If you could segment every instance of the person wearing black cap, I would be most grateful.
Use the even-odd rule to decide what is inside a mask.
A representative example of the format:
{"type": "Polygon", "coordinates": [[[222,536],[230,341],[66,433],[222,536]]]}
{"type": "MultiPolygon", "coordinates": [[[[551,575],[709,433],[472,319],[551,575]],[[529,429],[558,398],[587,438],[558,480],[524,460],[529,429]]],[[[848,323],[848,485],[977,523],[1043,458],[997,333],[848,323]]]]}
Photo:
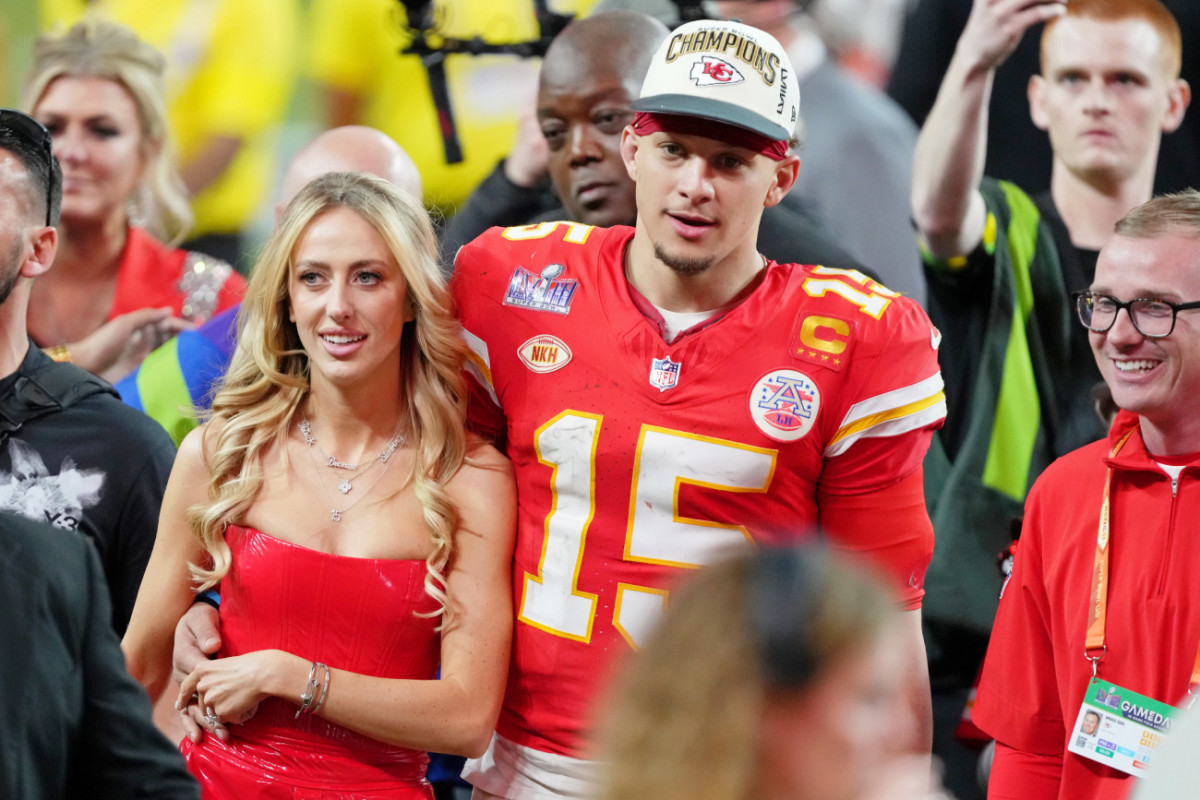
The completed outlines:
{"type": "Polygon", "coordinates": [[[887,575],[903,608],[907,690],[918,723],[902,733],[916,750],[929,749],[928,691],[919,624],[923,577],[933,547],[919,465],[945,407],[935,353],[941,337],[917,305],[856,272],[776,263],[758,253],[756,236],[764,208],[776,205],[796,180],[801,161],[791,150],[800,110],[795,73],[778,41],[761,31],[735,22],[700,21],[679,27],[655,52],[620,150],[635,187],[638,215],[634,228],[554,223],[493,230],[458,251],[453,285],[471,351],[472,421],[479,430],[504,442],[518,481],[519,517],[514,573],[517,618],[507,695],[492,748],[464,771],[479,797],[531,798],[583,796],[595,786],[595,764],[586,760],[595,706],[616,660],[645,639],[677,578],[730,544],[793,542],[819,521],[834,547],[867,558],[887,575]]]}
{"type": "Polygon", "coordinates": [[[41,123],[18,111],[0,108],[0,509],[80,532],[93,542],[101,558],[111,595],[112,621],[117,633],[124,633],[154,540],[159,509],[175,451],[169,436],[148,417],[123,405],[109,384],[72,364],[58,362],[32,344],[26,329],[26,315],[33,282],[51,267],[59,240],[56,228],[62,196],[61,171],[51,149],[51,138],[41,123]]]}
{"type": "MultiPolygon", "coordinates": [[[[0,713],[9,731],[0,738],[0,797],[16,800],[78,797],[198,799],[199,789],[187,774],[181,758],[152,724],[149,700],[128,674],[112,624],[123,626],[129,609],[114,611],[97,550],[111,576],[137,589],[144,560],[138,561],[144,532],[146,556],[153,538],[158,502],[123,508],[121,482],[107,479],[119,459],[127,464],[119,473],[133,479],[139,466],[145,486],[135,496],[153,500],[154,467],[159,461],[164,484],[173,451],[168,438],[164,452],[145,446],[149,437],[130,417],[142,417],[119,402],[109,386],[72,365],[56,363],[31,344],[25,330],[25,312],[31,281],[51,266],[56,249],[61,177],[47,131],[31,117],[11,109],[0,109],[0,440],[0,511],[19,511],[39,522],[0,512],[0,635],[5,645],[0,664],[0,713]],[[68,531],[54,529],[47,521],[86,535],[97,547],[68,531]]],[[[115,600],[123,599],[122,584],[114,585],[115,600]]],[[[158,427],[143,417],[146,429],[158,427]]]]}

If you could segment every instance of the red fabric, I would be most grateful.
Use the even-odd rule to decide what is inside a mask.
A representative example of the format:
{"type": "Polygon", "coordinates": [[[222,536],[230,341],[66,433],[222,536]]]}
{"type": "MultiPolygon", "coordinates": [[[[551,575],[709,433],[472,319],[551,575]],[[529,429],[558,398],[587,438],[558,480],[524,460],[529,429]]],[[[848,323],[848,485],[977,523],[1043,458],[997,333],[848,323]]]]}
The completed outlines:
{"type": "MultiPolygon", "coordinates": [[[[1195,520],[1200,519],[1200,461],[1187,466],[1180,476],[1177,494],[1173,499],[1170,479],[1147,453],[1139,433],[1135,433],[1115,459],[1106,458],[1114,440],[1136,423],[1136,417],[1122,411],[1107,440],[1088,445],[1056,461],[1039,478],[1030,492],[1014,571],[1000,602],[974,710],[975,723],[997,740],[1027,754],[1062,758],[1061,787],[1057,796],[1065,800],[1122,799],[1131,791],[1134,778],[1065,750],[1091,674],[1091,666],[1082,653],[1101,499],[1107,464],[1114,467],[1111,500],[1111,544],[1106,653],[1099,665],[1099,678],[1171,704],[1185,696],[1200,637],[1200,537],[1195,535],[1195,520]]],[[[1018,766],[993,779],[1000,797],[1027,797],[1025,780],[1034,780],[1018,766]]]]}
{"type": "MultiPolygon", "coordinates": [[[[864,556],[894,584],[898,584],[902,609],[910,610],[920,609],[924,591],[924,576],[933,553],[934,531],[925,506],[922,469],[915,471],[888,487],[866,494],[839,495],[818,492],[819,526],[828,536],[833,548],[853,555],[864,556]],[[884,527],[890,533],[886,536],[880,535],[884,527]]],[[[922,451],[929,446],[926,438],[922,451]]]]}
{"type": "MultiPolygon", "coordinates": [[[[185,296],[178,287],[189,251],[166,246],[140,227],[130,227],[118,274],[113,303],[108,319],[142,308],[171,307],[175,316],[180,316],[185,296]]],[[[239,303],[244,295],[246,287],[245,279],[234,271],[225,282],[219,294],[215,314],[239,303]]]]}
{"type": "Polygon", "coordinates": [[[654,620],[675,579],[747,539],[778,544],[806,539],[818,521],[818,505],[846,503],[845,517],[864,523],[864,536],[852,537],[840,522],[832,523],[834,544],[886,563],[888,574],[908,605],[918,605],[929,550],[927,517],[912,490],[931,434],[945,410],[912,425],[856,440],[838,455],[827,453],[848,415],[864,409],[892,408],[908,387],[939,378],[930,322],[915,302],[896,296],[876,319],[829,287],[849,278],[806,266],[769,264],[758,287],[714,322],[669,344],[635,304],[622,270],[622,255],[634,232],[624,227],[603,229],[549,224],[521,229],[493,230],[460,250],[452,283],[473,353],[472,417],[480,429],[504,432],[518,483],[519,524],[514,564],[514,599],[518,612],[510,677],[498,732],[514,743],[551,753],[579,756],[591,725],[593,707],[618,660],[654,620]],[[754,420],[771,395],[767,383],[783,369],[801,373],[809,381],[811,429],[791,442],[770,437],[754,420]],[[661,389],[651,383],[652,361],[667,358],[680,365],[674,387],[661,389]],[[561,358],[548,369],[526,361],[532,343],[554,348],[561,358]],[[888,492],[895,488],[904,519],[915,513],[925,524],[900,529],[888,492]],[[812,333],[832,342],[824,353],[800,345],[812,333]],[[571,299],[551,310],[534,307],[541,298],[571,299]],[[883,491],[873,508],[856,495],[883,491]]]}
{"type": "Polygon", "coordinates": [[[734,146],[755,151],[773,160],[781,161],[787,157],[790,143],[785,140],[776,140],[741,127],[717,122],[706,118],[669,114],[638,112],[632,124],[635,134],[644,135],[659,131],[698,136],[723,141],[734,146]]]}
{"type": "Polygon", "coordinates": [[[992,762],[987,795],[990,800],[1055,800],[1058,794],[1062,763],[1061,755],[1057,756],[1037,755],[1014,749],[997,742],[992,762]]]}
{"type": "MultiPolygon", "coordinates": [[[[320,553],[244,527],[230,526],[225,534],[233,555],[233,567],[221,584],[222,657],[265,649],[278,649],[340,669],[391,678],[434,679],[440,657],[435,619],[414,616],[437,607],[424,590],[426,562],[349,558],[320,553]]],[[[199,746],[181,746],[191,771],[205,789],[205,799],[308,797],[302,790],[332,791],[328,798],[432,798],[424,777],[428,758],[424,752],[398,747],[365,737],[313,715],[294,716],[298,705],[276,697],[263,702],[254,716],[244,724],[229,726],[231,738],[227,744],[207,735],[199,746]]]]}

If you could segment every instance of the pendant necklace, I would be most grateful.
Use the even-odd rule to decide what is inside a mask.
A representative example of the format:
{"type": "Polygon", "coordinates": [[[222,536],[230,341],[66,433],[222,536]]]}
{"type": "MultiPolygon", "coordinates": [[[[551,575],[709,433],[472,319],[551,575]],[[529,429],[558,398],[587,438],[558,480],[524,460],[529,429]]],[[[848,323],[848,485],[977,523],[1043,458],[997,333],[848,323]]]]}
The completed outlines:
{"type": "Polygon", "coordinates": [[[311,432],[311,426],[306,418],[298,426],[308,448],[318,482],[331,506],[330,512],[332,521],[340,522],[343,515],[364,499],[382,478],[390,465],[389,460],[397,448],[404,443],[405,437],[399,431],[378,455],[367,461],[357,464],[346,464],[325,453],[311,432]],[[344,508],[338,508],[329,494],[319,464],[335,469],[350,470],[355,474],[343,477],[336,487],[345,496],[353,488],[352,483],[371,469],[378,462],[384,463],[383,469],[358,498],[344,508]],[[312,451],[314,445],[325,459],[322,463],[312,451]]]}
{"type": "Polygon", "coordinates": [[[325,452],[311,431],[311,426],[306,417],[299,424],[299,429],[304,439],[305,443],[310,449],[315,446],[325,460],[324,465],[332,469],[349,471],[354,474],[347,476],[343,476],[337,487],[342,494],[347,494],[353,489],[352,482],[368,471],[377,461],[386,463],[397,447],[404,442],[404,435],[398,432],[379,454],[369,460],[355,464],[340,461],[325,452]]]}

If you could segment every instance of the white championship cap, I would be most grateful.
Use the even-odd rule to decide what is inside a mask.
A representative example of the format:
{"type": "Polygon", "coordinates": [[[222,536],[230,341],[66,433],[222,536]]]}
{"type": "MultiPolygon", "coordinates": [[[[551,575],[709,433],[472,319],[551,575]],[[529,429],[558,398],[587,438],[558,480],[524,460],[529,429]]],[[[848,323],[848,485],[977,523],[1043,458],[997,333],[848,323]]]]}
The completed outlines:
{"type": "Polygon", "coordinates": [[[652,60],[639,97],[631,106],[636,111],[695,116],[741,127],[779,141],[787,141],[795,135],[799,118],[799,93],[795,71],[784,49],[774,37],[760,30],[738,22],[703,20],[681,25],[659,47],[652,60]]]}

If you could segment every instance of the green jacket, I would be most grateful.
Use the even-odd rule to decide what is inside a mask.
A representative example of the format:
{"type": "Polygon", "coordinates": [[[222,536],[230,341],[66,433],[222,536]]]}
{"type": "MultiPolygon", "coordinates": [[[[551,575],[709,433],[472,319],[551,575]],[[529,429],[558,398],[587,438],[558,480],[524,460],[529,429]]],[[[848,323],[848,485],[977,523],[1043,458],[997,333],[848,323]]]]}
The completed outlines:
{"type": "Polygon", "coordinates": [[[1021,516],[1025,496],[1034,480],[1054,459],[1105,434],[1090,393],[1100,378],[1084,329],[1072,309],[1069,291],[1086,288],[1094,276],[1094,264],[1076,253],[1050,199],[1037,202],[1013,184],[988,179],[980,186],[989,212],[983,241],[972,255],[943,264],[926,257],[929,314],[944,336],[940,354],[950,411],[945,428],[936,434],[925,463],[926,498],[936,535],[935,553],[927,577],[923,613],[932,623],[961,627],[985,637],[990,630],[1001,585],[997,556],[1012,541],[1013,520],[1021,516]]]}

